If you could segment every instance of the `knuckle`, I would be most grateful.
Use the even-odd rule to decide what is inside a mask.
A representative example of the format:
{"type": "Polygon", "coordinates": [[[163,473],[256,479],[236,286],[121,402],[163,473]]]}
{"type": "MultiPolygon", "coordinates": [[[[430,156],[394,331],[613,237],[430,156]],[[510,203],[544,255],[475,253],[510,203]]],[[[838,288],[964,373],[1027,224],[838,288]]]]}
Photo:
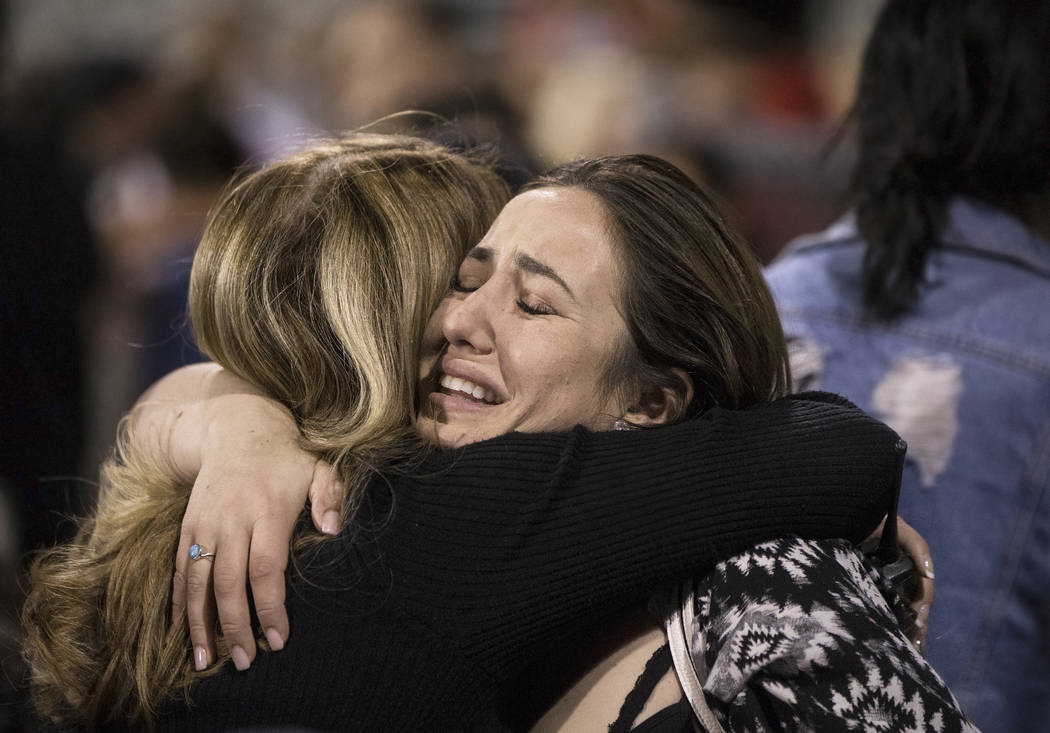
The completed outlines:
{"type": "Polygon", "coordinates": [[[258,598],[256,598],[255,608],[257,616],[261,619],[268,619],[278,614],[278,611],[280,607],[276,602],[272,602],[268,600],[260,602],[258,598]]]}
{"type": "Polygon", "coordinates": [[[275,575],[283,573],[283,564],[279,562],[270,556],[262,556],[252,559],[249,569],[249,576],[251,581],[264,580],[268,579],[275,575]]]}
{"type": "Polygon", "coordinates": [[[189,630],[191,638],[195,640],[200,640],[206,638],[208,631],[208,626],[202,620],[191,620],[189,624],[189,630]]]}
{"type": "Polygon", "coordinates": [[[205,577],[197,574],[189,574],[186,579],[186,583],[187,593],[192,596],[197,596],[204,595],[207,591],[207,581],[205,577]]]}
{"type": "Polygon", "coordinates": [[[238,573],[232,570],[216,569],[214,573],[213,580],[214,589],[217,596],[225,596],[233,594],[244,590],[244,585],[238,573]]]}
{"type": "Polygon", "coordinates": [[[242,621],[238,618],[222,618],[222,629],[223,635],[235,641],[243,637],[252,635],[249,630],[247,624],[242,621]]]}

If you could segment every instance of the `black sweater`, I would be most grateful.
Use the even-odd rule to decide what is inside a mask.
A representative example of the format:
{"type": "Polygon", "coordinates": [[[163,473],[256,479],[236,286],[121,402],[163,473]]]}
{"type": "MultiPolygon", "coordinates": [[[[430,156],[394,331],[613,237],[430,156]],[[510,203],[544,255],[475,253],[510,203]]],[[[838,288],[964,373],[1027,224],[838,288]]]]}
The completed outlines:
{"type": "Polygon", "coordinates": [[[356,731],[461,730],[476,727],[493,709],[494,699],[538,650],[575,634],[584,624],[640,601],[660,584],[704,572],[716,562],[762,540],[787,534],[863,539],[887,512],[896,478],[897,435],[844,401],[825,395],[805,395],[742,411],[712,410],[697,420],[657,430],[595,433],[579,428],[564,434],[513,434],[450,452],[435,453],[409,474],[374,481],[352,537],[348,532],[300,561],[304,576],[289,581],[290,640],[282,652],[260,653],[250,670],[238,674],[230,664],[191,688],[192,707],[177,699],[160,710],[161,730],[213,730],[287,726],[311,729],[356,731]]]}

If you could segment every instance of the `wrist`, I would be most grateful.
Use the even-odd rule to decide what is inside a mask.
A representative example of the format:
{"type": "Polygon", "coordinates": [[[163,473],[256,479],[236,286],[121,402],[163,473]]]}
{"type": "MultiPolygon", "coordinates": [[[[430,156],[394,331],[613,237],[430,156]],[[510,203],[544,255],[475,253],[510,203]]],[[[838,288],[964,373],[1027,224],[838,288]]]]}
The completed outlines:
{"type": "Polygon", "coordinates": [[[296,445],[299,435],[298,428],[291,411],[277,400],[258,393],[241,392],[210,397],[200,403],[200,435],[194,447],[195,451],[193,458],[199,466],[208,461],[226,461],[240,454],[272,453],[287,445],[296,445]]]}

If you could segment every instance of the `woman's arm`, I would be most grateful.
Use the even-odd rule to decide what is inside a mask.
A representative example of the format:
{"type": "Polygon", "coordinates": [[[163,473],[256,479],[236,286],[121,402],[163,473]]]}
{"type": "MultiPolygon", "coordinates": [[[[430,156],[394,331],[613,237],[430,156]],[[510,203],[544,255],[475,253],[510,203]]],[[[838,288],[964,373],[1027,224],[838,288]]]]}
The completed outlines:
{"type": "MultiPolygon", "coordinates": [[[[789,400],[745,411],[714,410],[702,419],[662,429],[629,433],[595,433],[579,430],[564,435],[510,435],[454,452],[444,470],[399,488],[398,514],[411,516],[412,507],[424,507],[418,526],[479,531],[446,511],[469,508],[468,524],[479,521],[481,533],[510,531],[507,542],[537,541],[546,556],[564,552],[567,564],[598,579],[603,593],[642,593],[675,562],[690,572],[763,539],[793,531],[806,536],[848,536],[862,539],[886,512],[896,457],[896,434],[851,406],[822,398],[789,400]],[[576,545],[626,551],[624,561],[603,567],[602,559],[575,552],[576,545]],[[485,519],[477,508],[493,507],[501,517],[485,519]],[[692,507],[693,514],[681,512],[675,502],[692,507]],[[664,569],[653,571],[654,558],[664,569]]],[[[242,633],[250,650],[246,600],[244,574],[250,552],[252,586],[273,578],[271,602],[259,611],[263,628],[281,633],[274,647],[286,639],[286,618],[277,600],[283,598],[287,541],[306,492],[294,487],[317,482],[313,464],[277,458],[295,442],[289,430],[266,428],[266,418],[246,419],[230,409],[204,411],[216,436],[235,436],[241,448],[210,451],[215,463],[206,458],[188,511],[177,562],[190,568],[176,579],[176,587],[188,583],[189,614],[199,655],[209,618],[206,596],[208,562],[188,563],[186,552],[194,541],[217,553],[216,596],[224,633],[236,643],[242,633]],[[284,533],[265,529],[269,522],[287,528],[284,533]],[[230,426],[239,419],[248,427],[230,426]]],[[[520,565],[516,569],[537,589],[550,580],[520,565]]],[[[468,586],[478,576],[471,570],[482,558],[462,558],[468,586]]],[[[501,570],[536,559],[529,553],[521,553],[501,570]]],[[[418,548],[427,538],[411,538],[402,547],[418,548]]]]}
{"type": "Polygon", "coordinates": [[[178,479],[192,484],[200,471],[212,409],[216,401],[241,395],[254,395],[265,399],[265,395],[246,382],[232,375],[217,364],[206,362],[183,367],[170,373],[153,384],[138,400],[130,413],[131,433],[140,446],[148,448],[148,454],[169,466],[178,479]]]}
{"type": "Polygon", "coordinates": [[[593,433],[579,428],[566,434],[512,434],[433,458],[421,473],[395,482],[396,511],[383,552],[394,573],[407,585],[406,600],[422,618],[440,618],[440,627],[480,661],[514,665],[525,661],[517,656],[554,640],[601,609],[604,614],[641,600],[658,585],[710,569],[716,562],[761,541],[791,533],[810,538],[844,537],[857,542],[867,537],[889,509],[898,475],[899,438],[890,429],[843,401],[824,395],[780,400],[772,404],[739,411],[714,409],[698,420],[648,431],[593,433]]]}
{"type": "Polygon", "coordinates": [[[183,523],[175,563],[172,599],[172,623],[182,623],[184,612],[189,622],[196,666],[201,669],[215,659],[213,628],[216,609],[237,667],[246,668],[256,654],[246,590],[250,577],[254,606],[272,649],[281,649],[290,632],[284,605],[285,577],[289,543],[296,520],[308,498],[312,504],[314,524],[329,535],[338,532],[338,499],[342,489],[328,465],[298,448],[299,433],[292,415],[284,406],[214,363],[183,367],[159,380],[139,400],[131,413],[130,438],[192,488],[183,523]],[[214,559],[191,561],[188,551],[194,543],[215,554],[214,559]]]}

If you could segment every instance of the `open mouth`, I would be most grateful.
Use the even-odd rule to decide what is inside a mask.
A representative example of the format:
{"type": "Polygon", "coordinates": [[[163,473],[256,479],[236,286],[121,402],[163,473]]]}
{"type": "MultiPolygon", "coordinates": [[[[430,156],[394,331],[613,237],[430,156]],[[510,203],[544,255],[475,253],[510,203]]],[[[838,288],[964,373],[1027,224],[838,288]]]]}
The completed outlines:
{"type": "Polygon", "coordinates": [[[440,391],[445,394],[469,399],[475,402],[492,405],[497,405],[502,403],[494,394],[483,387],[468,380],[443,374],[439,379],[440,391]]]}

